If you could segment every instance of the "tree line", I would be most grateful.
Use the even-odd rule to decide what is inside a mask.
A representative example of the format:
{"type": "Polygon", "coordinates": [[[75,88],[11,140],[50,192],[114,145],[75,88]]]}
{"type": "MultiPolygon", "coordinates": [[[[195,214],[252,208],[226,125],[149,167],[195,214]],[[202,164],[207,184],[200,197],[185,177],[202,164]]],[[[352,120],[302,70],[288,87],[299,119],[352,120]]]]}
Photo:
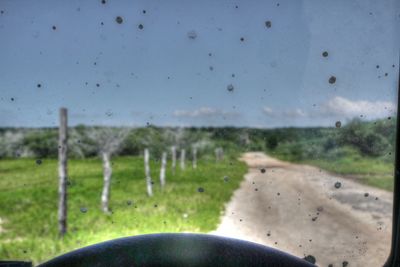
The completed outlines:
{"type": "MultiPolygon", "coordinates": [[[[102,137],[122,133],[124,137],[118,145],[118,150],[113,152],[116,156],[131,155],[142,155],[145,148],[149,149],[154,157],[161,159],[162,153],[165,147],[176,146],[190,151],[196,145],[199,154],[212,155],[216,147],[222,147],[225,152],[236,153],[248,151],[266,151],[270,153],[277,153],[286,155],[294,160],[299,160],[309,158],[322,157],[328,154],[338,153],[342,150],[352,150],[364,156],[379,157],[392,152],[395,141],[395,132],[396,120],[392,118],[366,122],[356,119],[352,120],[338,128],[334,125],[330,127],[319,127],[297,128],[293,127],[270,129],[263,129],[232,127],[189,127],[185,128],[171,127],[158,127],[154,126],[133,128],[119,127],[96,127],[80,125],[75,127],[69,127],[68,152],[68,158],[85,158],[98,156],[99,143],[103,143],[102,137]]],[[[0,128],[0,158],[30,157],[41,158],[56,158],[58,154],[58,128],[0,128]]]]}

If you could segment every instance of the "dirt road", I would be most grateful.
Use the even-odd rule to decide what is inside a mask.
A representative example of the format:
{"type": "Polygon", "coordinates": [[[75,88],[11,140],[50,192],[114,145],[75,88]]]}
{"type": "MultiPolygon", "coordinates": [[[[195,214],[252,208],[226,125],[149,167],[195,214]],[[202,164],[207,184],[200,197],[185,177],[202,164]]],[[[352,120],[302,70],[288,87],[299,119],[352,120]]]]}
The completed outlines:
{"type": "Polygon", "coordinates": [[[388,192],[360,184],[307,165],[297,165],[276,160],[262,153],[253,152],[244,154],[242,158],[250,168],[241,185],[227,205],[224,215],[218,228],[213,234],[239,238],[271,246],[298,256],[313,255],[316,259],[317,266],[345,266],[344,262],[348,262],[348,266],[369,266],[374,267],[381,266],[388,256],[390,244],[392,204],[392,194],[388,192]]]}

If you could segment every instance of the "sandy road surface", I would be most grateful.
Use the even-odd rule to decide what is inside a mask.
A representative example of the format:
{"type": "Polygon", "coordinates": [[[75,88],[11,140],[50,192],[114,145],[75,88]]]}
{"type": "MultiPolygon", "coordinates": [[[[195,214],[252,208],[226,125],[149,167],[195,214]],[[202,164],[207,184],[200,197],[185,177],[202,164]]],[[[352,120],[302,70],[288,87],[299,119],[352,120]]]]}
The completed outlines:
{"type": "Polygon", "coordinates": [[[318,266],[342,266],[344,261],[348,262],[348,266],[381,266],[389,254],[391,228],[392,194],[388,192],[360,184],[307,165],[297,165],[276,160],[262,153],[253,152],[244,154],[242,158],[249,166],[249,170],[239,188],[234,194],[227,206],[225,213],[218,228],[213,234],[238,238],[248,240],[277,248],[298,256],[312,255],[316,258],[318,266]],[[339,181],[342,186],[337,189],[334,184],[339,181]],[[265,173],[260,172],[265,167],[265,173]]]}

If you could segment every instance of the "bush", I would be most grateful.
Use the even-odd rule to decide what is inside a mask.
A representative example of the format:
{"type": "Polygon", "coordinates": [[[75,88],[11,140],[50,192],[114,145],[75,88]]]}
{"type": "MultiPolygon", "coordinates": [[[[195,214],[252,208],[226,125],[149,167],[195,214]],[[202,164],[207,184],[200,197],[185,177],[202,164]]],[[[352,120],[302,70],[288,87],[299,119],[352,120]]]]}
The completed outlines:
{"type": "Polygon", "coordinates": [[[334,160],[342,158],[348,158],[357,159],[361,158],[360,152],[355,148],[350,146],[344,146],[340,147],[334,148],[325,153],[323,158],[329,160],[334,160]]]}
{"type": "Polygon", "coordinates": [[[268,137],[266,141],[266,148],[270,150],[275,150],[278,145],[278,139],[276,135],[272,135],[268,137]]]}
{"type": "Polygon", "coordinates": [[[25,156],[29,156],[29,152],[25,148],[23,143],[24,135],[23,131],[15,130],[8,130],[6,131],[1,131],[0,134],[0,158],[13,157],[25,156]]]}
{"type": "Polygon", "coordinates": [[[57,132],[55,129],[42,129],[40,130],[36,130],[27,134],[24,138],[23,145],[33,153],[35,157],[40,157],[38,158],[47,157],[56,157],[58,153],[58,149],[57,132]]]}
{"type": "Polygon", "coordinates": [[[379,156],[387,153],[390,148],[390,144],[387,138],[381,134],[377,133],[375,128],[370,126],[368,123],[361,122],[360,120],[354,120],[344,127],[340,133],[338,141],[339,145],[350,145],[358,148],[361,153],[370,156],[379,156]]]}

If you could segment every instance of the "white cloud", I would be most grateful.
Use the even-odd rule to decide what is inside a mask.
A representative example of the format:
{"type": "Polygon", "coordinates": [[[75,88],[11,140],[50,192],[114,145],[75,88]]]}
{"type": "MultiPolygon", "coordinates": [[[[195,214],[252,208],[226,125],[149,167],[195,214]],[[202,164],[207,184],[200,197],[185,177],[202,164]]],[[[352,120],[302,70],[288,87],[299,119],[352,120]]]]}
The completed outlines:
{"type": "Polygon", "coordinates": [[[308,116],[307,112],[303,111],[302,109],[298,108],[292,110],[278,111],[271,109],[273,108],[268,107],[264,107],[263,109],[263,113],[268,116],[270,117],[277,118],[297,118],[306,117],[308,116]]]}
{"type": "Polygon", "coordinates": [[[381,101],[353,100],[338,96],[337,96],[317,106],[318,107],[308,111],[298,108],[291,109],[280,111],[282,110],[275,110],[269,107],[263,107],[263,113],[269,117],[283,119],[290,119],[307,118],[311,119],[320,118],[335,118],[350,119],[361,116],[368,119],[373,119],[382,118],[393,115],[396,111],[396,106],[393,102],[387,101],[381,101]]]}
{"type": "Polygon", "coordinates": [[[230,116],[234,116],[238,115],[238,113],[225,111],[219,109],[208,107],[200,107],[200,108],[193,110],[178,110],[174,111],[173,115],[176,117],[188,117],[192,118],[209,117],[214,117],[223,116],[225,117],[230,116]]]}
{"type": "Polygon", "coordinates": [[[285,117],[294,118],[302,117],[306,117],[309,115],[306,112],[301,109],[298,108],[296,109],[283,112],[283,114],[285,117]]]}
{"type": "Polygon", "coordinates": [[[263,113],[266,115],[275,117],[276,115],[276,113],[272,108],[268,107],[264,107],[263,109],[263,113]]]}
{"type": "Polygon", "coordinates": [[[321,107],[321,115],[328,116],[337,116],[347,118],[359,117],[361,115],[364,117],[372,119],[375,118],[382,118],[391,115],[396,112],[396,107],[393,102],[385,101],[378,101],[356,100],[352,101],[343,97],[337,96],[322,104],[321,107]]]}

